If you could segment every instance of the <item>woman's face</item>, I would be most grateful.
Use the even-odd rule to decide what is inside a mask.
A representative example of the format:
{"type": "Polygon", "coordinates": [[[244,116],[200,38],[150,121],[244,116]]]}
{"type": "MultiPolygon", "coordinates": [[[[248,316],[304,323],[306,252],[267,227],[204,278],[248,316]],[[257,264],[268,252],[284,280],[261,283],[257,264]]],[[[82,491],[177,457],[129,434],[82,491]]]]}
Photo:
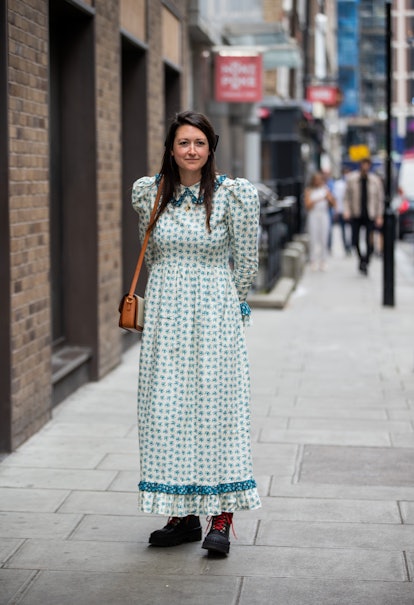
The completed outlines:
{"type": "Polygon", "coordinates": [[[313,181],[314,187],[321,187],[324,183],[324,179],[322,174],[320,173],[315,173],[313,181]]]}
{"type": "Polygon", "coordinates": [[[196,182],[201,179],[201,172],[202,168],[207,162],[210,152],[207,138],[201,130],[193,126],[185,124],[186,125],[179,126],[176,132],[172,150],[171,153],[177,163],[179,170],[181,179],[190,178],[196,182]]]}

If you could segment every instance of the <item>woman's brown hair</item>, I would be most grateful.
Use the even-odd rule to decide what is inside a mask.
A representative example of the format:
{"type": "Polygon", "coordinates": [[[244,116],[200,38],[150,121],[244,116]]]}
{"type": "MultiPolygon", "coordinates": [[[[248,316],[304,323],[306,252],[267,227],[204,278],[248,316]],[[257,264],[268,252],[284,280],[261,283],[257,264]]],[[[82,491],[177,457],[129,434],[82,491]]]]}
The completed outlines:
{"type": "Polygon", "coordinates": [[[164,211],[169,201],[177,195],[180,184],[180,179],[179,170],[175,160],[171,153],[173,146],[177,129],[183,125],[190,125],[197,128],[203,132],[207,139],[209,147],[209,154],[207,162],[202,168],[199,195],[199,199],[203,198],[206,211],[206,225],[209,232],[210,230],[210,220],[212,209],[212,202],[216,177],[215,150],[217,144],[218,136],[215,134],[214,129],[207,117],[202,114],[188,110],[177,114],[170,125],[165,142],[165,148],[161,168],[159,173],[162,180],[162,196],[160,205],[155,217],[149,226],[150,231],[154,228],[160,216],[164,211]]]}

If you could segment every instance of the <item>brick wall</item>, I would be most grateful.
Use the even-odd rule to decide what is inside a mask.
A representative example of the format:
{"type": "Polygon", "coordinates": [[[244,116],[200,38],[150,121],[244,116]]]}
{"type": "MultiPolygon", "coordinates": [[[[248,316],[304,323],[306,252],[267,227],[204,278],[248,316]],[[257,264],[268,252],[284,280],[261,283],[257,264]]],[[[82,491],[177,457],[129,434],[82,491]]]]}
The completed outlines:
{"type": "MultiPolygon", "coordinates": [[[[7,0],[8,40],[8,156],[9,196],[11,337],[9,348],[11,352],[10,402],[3,403],[9,394],[1,393],[0,421],[9,424],[8,414],[1,411],[11,409],[12,450],[39,429],[50,417],[53,397],[52,380],[52,357],[50,263],[50,206],[48,65],[49,49],[48,31],[49,25],[48,0],[7,0]]],[[[98,0],[91,16],[95,33],[95,88],[97,231],[97,276],[98,298],[97,321],[98,335],[96,343],[90,341],[96,370],[92,375],[100,378],[121,361],[123,338],[117,324],[118,318],[117,307],[121,293],[122,267],[122,232],[121,97],[120,0],[98,0]]],[[[147,2],[147,49],[148,172],[153,174],[159,169],[163,151],[164,129],[164,66],[162,54],[161,18],[163,1],[147,2]]],[[[185,95],[188,49],[184,22],[183,31],[183,70],[181,78],[182,91],[185,95]]],[[[186,16],[186,0],[167,3],[179,18],[186,16]]],[[[96,218],[93,211],[89,220],[96,218]]],[[[77,2],[71,2],[72,11],[77,2]]]]}
{"type": "MultiPolygon", "coordinates": [[[[177,6],[179,13],[182,18],[182,59],[181,57],[183,68],[181,82],[181,96],[183,105],[182,109],[195,109],[194,104],[193,95],[190,94],[190,79],[189,77],[191,56],[190,49],[190,41],[188,33],[188,13],[186,0],[177,0],[177,6]],[[189,105],[188,100],[191,97],[192,106],[189,105]]],[[[196,48],[194,52],[197,52],[196,48]]]]}
{"type": "Polygon", "coordinates": [[[159,100],[164,98],[164,73],[162,59],[162,31],[161,24],[162,7],[161,2],[147,2],[148,41],[148,92],[147,96],[148,110],[148,162],[149,174],[153,174],[159,170],[163,153],[164,121],[164,104],[159,100]]]}
{"type": "Polygon", "coordinates": [[[263,8],[264,20],[270,22],[274,21],[275,22],[281,21],[283,17],[283,0],[263,0],[263,8]]]}
{"type": "MultiPolygon", "coordinates": [[[[163,145],[165,131],[164,100],[164,71],[162,41],[162,2],[148,2],[147,6],[148,14],[148,68],[149,72],[147,97],[149,122],[148,127],[148,138],[149,142],[148,159],[149,173],[153,174],[159,170],[164,149],[163,145]]],[[[180,20],[181,42],[181,89],[182,109],[187,109],[189,58],[188,37],[186,32],[187,22],[187,0],[177,0],[173,2],[168,2],[167,7],[180,20]]]]}
{"type": "Polygon", "coordinates": [[[97,168],[98,222],[98,297],[99,301],[98,352],[98,375],[103,376],[120,361],[121,349],[120,332],[117,322],[117,307],[121,294],[121,235],[120,231],[121,217],[121,149],[120,142],[121,132],[120,63],[119,7],[117,0],[101,0],[97,3],[95,20],[96,42],[96,66],[97,168]]]}
{"type": "Polygon", "coordinates": [[[26,2],[19,0],[8,0],[9,51],[9,178],[11,293],[11,363],[12,448],[16,447],[48,420],[50,412],[51,385],[49,254],[48,97],[47,47],[48,33],[47,1],[33,0],[26,2]]]}

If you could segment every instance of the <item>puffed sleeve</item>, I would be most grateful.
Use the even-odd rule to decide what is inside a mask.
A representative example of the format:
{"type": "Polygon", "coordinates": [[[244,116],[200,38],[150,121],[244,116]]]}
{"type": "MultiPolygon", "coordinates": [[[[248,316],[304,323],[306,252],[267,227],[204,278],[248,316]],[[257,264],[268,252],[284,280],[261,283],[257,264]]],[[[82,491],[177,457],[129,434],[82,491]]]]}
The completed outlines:
{"type": "Polygon", "coordinates": [[[239,178],[229,182],[233,183],[228,187],[229,197],[227,220],[230,237],[230,244],[234,265],[233,278],[241,305],[241,313],[245,321],[251,313],[246,301],[249,290],[258,271],[258,233],[260,213],[260,205],[257,190],[250,182],[245,179],[239,178]]]}
{"type": "MultiPolygon", "coordinates": [[[[132,190],[132,205],[139,217],[138,226],[139,237],[142,245],[150,219],[151,212],[154,204],[157,192],[157,184],[156,177],[150,177],[146,176],[141,178],[134,182],[132,190]]],[[[154,251],[152,239],[150,236],[145,254],[145,262],[149,270],[154,260],[154,251]]]]}

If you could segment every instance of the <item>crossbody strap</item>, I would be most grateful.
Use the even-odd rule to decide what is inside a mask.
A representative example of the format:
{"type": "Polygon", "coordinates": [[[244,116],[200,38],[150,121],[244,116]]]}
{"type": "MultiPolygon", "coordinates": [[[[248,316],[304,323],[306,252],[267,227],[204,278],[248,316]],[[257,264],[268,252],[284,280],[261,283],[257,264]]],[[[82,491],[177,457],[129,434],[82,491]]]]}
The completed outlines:
{"type": "Polygon", "coordinates": [[[157,211],[159,202],[161,195],[163,179],[161,179],[158,188],[156,197],[145,236],[140,252],[135,270],[128,295],[129,297],[133,297],[135,293],[136,288],[139,276],[143,262],[145,253],[149,239],[151,233],[149,227],[152,223],[157,211]]]}

